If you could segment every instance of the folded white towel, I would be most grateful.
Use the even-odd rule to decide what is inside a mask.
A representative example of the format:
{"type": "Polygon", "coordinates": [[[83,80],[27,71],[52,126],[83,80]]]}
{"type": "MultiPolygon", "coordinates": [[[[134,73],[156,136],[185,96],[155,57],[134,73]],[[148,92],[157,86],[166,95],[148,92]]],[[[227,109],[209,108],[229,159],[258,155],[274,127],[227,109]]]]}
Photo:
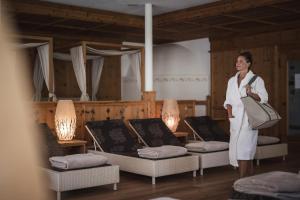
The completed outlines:
{"type": "Polygon", "coordinates": [[[185,146],[189,151],[198,152],[202,152],[202,153],[206,152],[210,152],[226,150],[229,148],[229,144],[228,142],[212,141],[201,141],[199,142],[195,142],[187,144],[185,146]]]}
{"type": "Polygon", "coordinates": [[[164,145],[165,146],[157,147],[147,147],[142,149],[138,149],[138,155],[141,157],[157,159],[160,158],[166,158],[171,157],[184,155],[187,153],[187,149],[183,147],[178,146],[164,145]]]}
{"type": "Polygon", "coordinates": [[[53,167],[61,169],[71,169],[84,168],[98,166],[106,164],[108,160],[107,158],[101,155],[97,155],[90,153],[86,153],[88,154],[76,154],[64,156],[60,156],[50,157],[49,160],[52,166],[53,167]]]}

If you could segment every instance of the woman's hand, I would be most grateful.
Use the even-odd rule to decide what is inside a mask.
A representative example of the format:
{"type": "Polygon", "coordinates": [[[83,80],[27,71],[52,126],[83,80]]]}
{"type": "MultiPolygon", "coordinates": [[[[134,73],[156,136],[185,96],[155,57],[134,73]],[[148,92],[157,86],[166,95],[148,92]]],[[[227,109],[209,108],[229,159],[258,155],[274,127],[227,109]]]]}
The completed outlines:
{"type": "Polygon", "coordinates": [[[252,92],[251,90],[251,86],[249,85],[247,85],[245,86],[247,95],[251,96],[252,92]]]}
{"type": "Polygon", "coordinates": [[[252,93],[251,88],[251,86],[249,85],[247,85],[245,86],[247,95],[252,97],[257,101],[261,101],[261,100],[258,94],[252,93]]]}
{"type": "Polygon", "coordinates": [[[234,118],[233,114],[232,113],[232,106],[228,104],[226,106],[227,110],[228,118],[234,118]]]}

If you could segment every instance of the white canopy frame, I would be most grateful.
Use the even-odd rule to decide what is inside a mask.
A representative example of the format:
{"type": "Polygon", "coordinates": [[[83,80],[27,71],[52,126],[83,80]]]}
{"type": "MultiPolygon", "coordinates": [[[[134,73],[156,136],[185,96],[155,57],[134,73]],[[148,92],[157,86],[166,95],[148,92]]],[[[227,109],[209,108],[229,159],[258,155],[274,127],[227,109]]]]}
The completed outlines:
{"type": "MultiPolygon", "coordinates": [[[[104,61],[105,63],[105,57],[110,56],[120,56],[124,55],[131,56],[136,54],[137,56],[136,60],[132,67],[135,74],[138,75],[137,82],[138,88],[140,92],[144,91],[144,47],[139,46],[135,46],[116,44],[110,43],[94,42],[86,41],[82,41],[73,45],[69,45],[62,47],[58,48],[59,51],[67,51],[75,47],[81,47],[82,49],[83,65],[85,69],[88,60],[93,60],[92,69],[92,92],[91,96],[93,101],[97,101],[96,95],[98,91],[99,87],[100,79],[104,61]],[[140,67],[138,69],[137,67],[139,63],[140,67]]],[[[80,83],[78,83],[80,89],[82,93],[81,100],[87,100],[88,95],[83,86],[84,82],[86,86],[86,80],[82,77],[85,70],[81,69],[80,83]]],[[[54,58],[67,61],[72,61],[71,55],[67,53],[66,54],[54,52],[54,58]]],[[[79,78],[78,75],[76,76],[78,82],[79,78]]]]}
{"type": "Polygon", "coordinates": [[[21,36],[15,36],[20,40],[22,40],[22,43],[16,45],[17,50],[18,49],[37,48],[37,53],[36,58],[34,62],[34,72],[33,77],[34,85],[36,90],[34,95],[33,100],[37,101],[41,101],[41,93],[43,81],[45,81],[49,94],[48,101],[56,101],[55,88],[54,80],[53,57],[53,39],[49,37],[31,36],[19,35],[21,36]]]}

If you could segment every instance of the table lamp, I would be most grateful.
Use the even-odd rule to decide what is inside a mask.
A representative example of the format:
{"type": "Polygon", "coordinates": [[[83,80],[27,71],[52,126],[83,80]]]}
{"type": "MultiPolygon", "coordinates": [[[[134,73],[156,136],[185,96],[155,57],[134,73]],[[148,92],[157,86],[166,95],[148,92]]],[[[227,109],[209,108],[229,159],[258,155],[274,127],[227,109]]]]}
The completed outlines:
{"type": "Polygon", "coordinates": [[[57,104],[55,115],[55,122],[56,132],[59,140],[65,141],[68,140],[72,140],[75,134],[76,124],[76,117],[75,108],[72,100],[59,100],[57,104]]]}

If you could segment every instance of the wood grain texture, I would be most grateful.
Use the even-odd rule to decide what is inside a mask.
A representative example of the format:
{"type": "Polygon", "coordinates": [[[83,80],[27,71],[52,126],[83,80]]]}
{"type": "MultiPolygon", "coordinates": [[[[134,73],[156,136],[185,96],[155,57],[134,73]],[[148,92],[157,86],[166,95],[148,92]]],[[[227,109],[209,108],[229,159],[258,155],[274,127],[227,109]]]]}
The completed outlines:
{"type": "MultiPolygon", "coordinates": [[[[157,100],[156,102],[154,98],[153,101],[106,101],[84,102],[74,102],[76,115],[77,119],[75,135],[75,139],[84,139],[91,143],[91,140],[84,126],[87,121],[103,120],[112,119],[122,119],[126,121],[129,119],[140,119],[156,117],[161,117],[161,112],[162,102],[157,100]],[[150,110],[152,106],[154,110],[150,110]]],[[[55,128],[54,119],[56,107],[56,102],[39,102],[33,104],[33,117],[37,123],[47,123],[50,128],[55,135],[55,128]]],[[[177,131],[183,131],[190,132],[183,122],[183,119],[186,117],[195,115],[195,106],[197,101],[192,100],[178,101],[180,113],[181,121],[177,131]]],[[[206,104],[206,100],[200,103],[206,104]]]]}
{"type": "Polygon", "coordinates": [[[261,134],[280,137],[284,141],[286,141],[288,128],[288,103],[287,99],[288,97],[287,90],[288,86],[287,71],[287,62],[292,59],[296,60],[300,60],[300,50],[299,35],[300,29],[295,30],[281,31],[270,33],[260,34],[244,37],[237,37],[225,40],[211,40],[211,69],[212,73],[211,80],[211,104],[212,110],[211,116],[215,119],[223,120],[222,125],[226,124],[226,113],[223,107],[223,103],[225,99],[225,93],[228,79],[236,73],[235,67],[235,60],[239,52],[242,51],[247,50],[252,52],[254,61],[252,70],[264,79],[267,90],[269,94],[269,102],[279,113],[283,119],[278,124],[271,128],[262,130],[261,134]]]}
{"type": "MultiPolygon", "coordinates": [[[[225,0],[211,3],[153,16],[153,41],[157,44],[174,42],[208,37],[216,39],[223,39],[276,31],[283,30],[295,29],[300,27],[300,19],[299,12],[300,4],[298,0],[225,0]]],[[[22,33],[37,35],[46,36],[68,40],[88,40],[118,42],[127,41],[144,43],[144,20],[142,16],[138,16],[94,9],[30,0],[4,0],[3,7],[11,15],[15,16],[13,19],[22,33]],[[6,6],[11,3],[11,7],[6,6]]]]}

